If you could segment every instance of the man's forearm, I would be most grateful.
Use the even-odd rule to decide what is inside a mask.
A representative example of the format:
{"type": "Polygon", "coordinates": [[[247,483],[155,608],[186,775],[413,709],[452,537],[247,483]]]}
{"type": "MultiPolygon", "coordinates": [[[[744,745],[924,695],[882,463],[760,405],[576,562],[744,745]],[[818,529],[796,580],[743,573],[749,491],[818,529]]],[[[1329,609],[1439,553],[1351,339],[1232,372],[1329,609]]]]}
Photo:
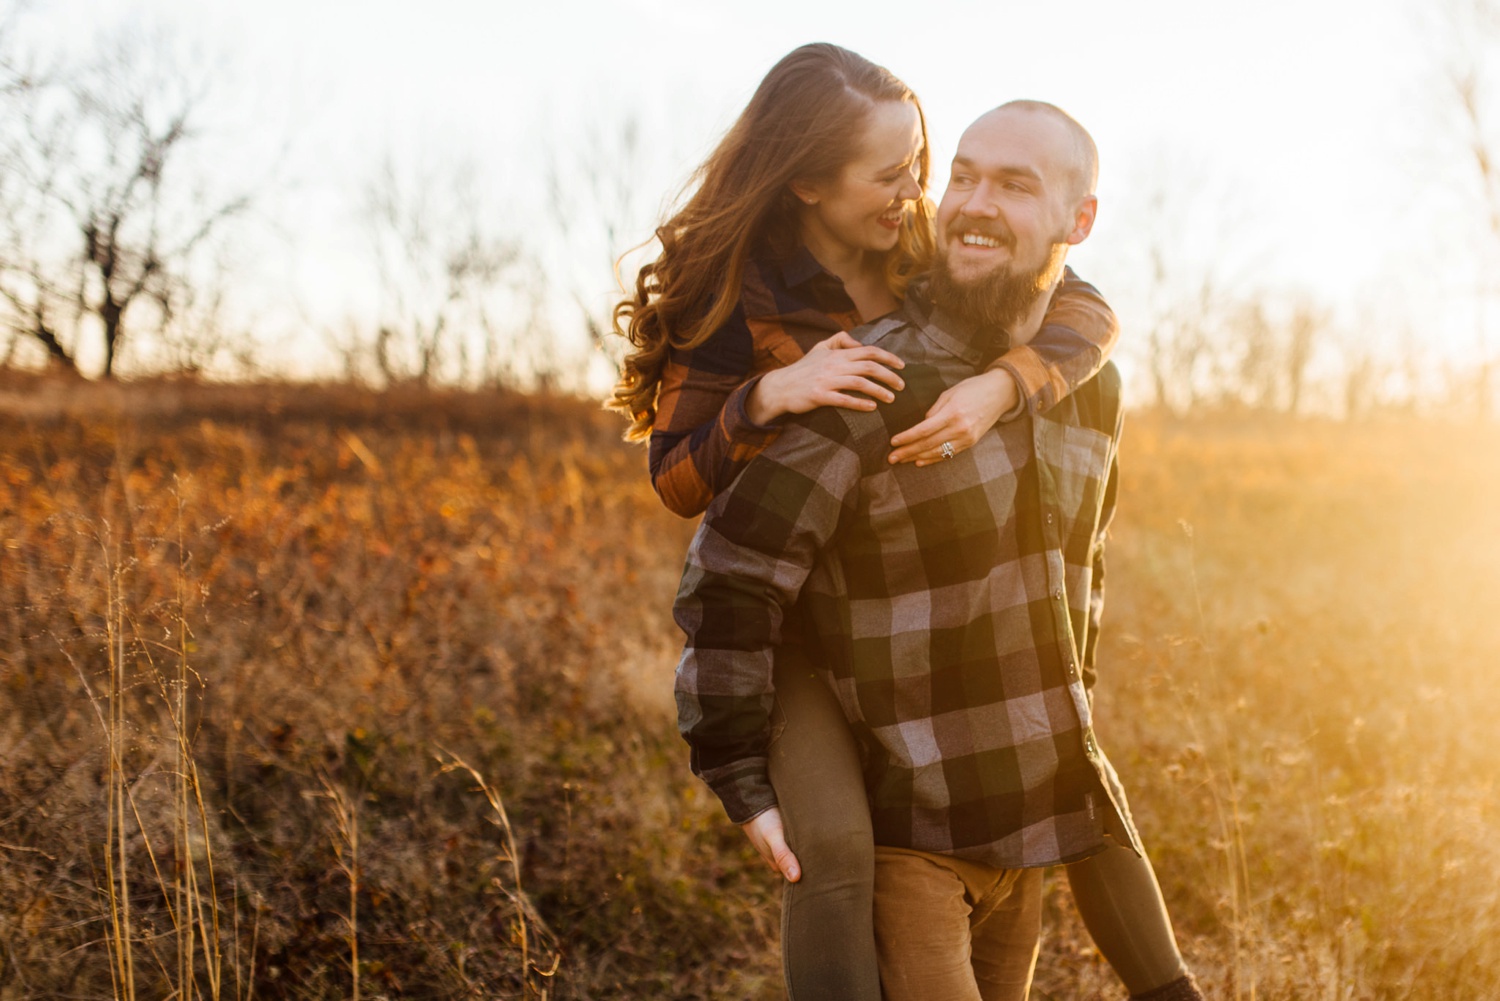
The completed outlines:
{"type": "Polygon", "coordinates": [[[733,821],[743,823],[777,803],[766,770],[774,650],[780,645],[784,609],[796,602],[809,572],[838,527],[841,513],[857,488],[862,469],[859,454],[846,446],[848,431],[842,416],[826,414],[791,424],[773,446],[750,463],[733,485],[710,506],[690,548],[673,616],[688,638],[675,679],[680,731],[692,749],[693,769],[716,791],[733,821]]]}
{"type": "Polygon", "coordinates": [[[733,651],[696,648],[691,635],[677,670],[676,696],[680,732],[691,748],[691,769],[711,787],[733,822],[743,824],[776,804],[767,769],[767,748],[769,741],[769,716],[773,698],[771,679],[772,656],[770,647],[760,651],[733,651]]]}

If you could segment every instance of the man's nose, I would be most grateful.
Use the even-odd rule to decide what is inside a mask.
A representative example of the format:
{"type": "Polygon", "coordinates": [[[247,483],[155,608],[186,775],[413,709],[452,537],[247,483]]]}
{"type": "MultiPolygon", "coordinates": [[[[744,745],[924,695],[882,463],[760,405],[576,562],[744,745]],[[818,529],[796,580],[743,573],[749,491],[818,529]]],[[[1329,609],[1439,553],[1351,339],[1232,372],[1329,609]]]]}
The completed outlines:
{"type": "Polygon", "coordinates": [[[976,186],[960,207],[961,213],[972,218],[996,218],[998,214],[998,207],[996,201],[991,195],[987,184],[981,184],[976,186]]]}

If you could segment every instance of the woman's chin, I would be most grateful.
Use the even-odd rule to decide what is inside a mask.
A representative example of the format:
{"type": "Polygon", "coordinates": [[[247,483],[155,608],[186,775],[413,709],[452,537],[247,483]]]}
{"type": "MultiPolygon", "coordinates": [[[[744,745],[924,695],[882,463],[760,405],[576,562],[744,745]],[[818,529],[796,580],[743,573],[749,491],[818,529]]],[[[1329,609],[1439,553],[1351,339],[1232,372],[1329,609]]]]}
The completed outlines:
{"type": "Polygon", "coordinates": [[[884,253],[893,250],[899,242],[899,229],[889,230],[882,226],[879,231],[871,234],[866,246],[867,250],[884,253]]]}

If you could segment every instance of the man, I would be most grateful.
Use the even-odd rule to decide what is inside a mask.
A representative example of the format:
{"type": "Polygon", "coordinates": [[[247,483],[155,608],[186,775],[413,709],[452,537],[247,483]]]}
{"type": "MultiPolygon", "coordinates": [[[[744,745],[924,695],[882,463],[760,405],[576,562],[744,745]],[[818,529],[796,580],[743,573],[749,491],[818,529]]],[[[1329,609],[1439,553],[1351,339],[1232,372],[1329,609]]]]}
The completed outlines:
{"type": "MultiPolygon", "coordinates": [[[[1070,247],[1088,237],[1095,215],[1096,153],[1082,126],[1049,104],[1015,101],[983,116],[963,135],[938,215],[939,261],[928,285],[915,287],[901,313],[863,329],[860,337],[903,358],[905,389],[875,413],[827,408],[794,420],[709,509],[690,550],[676,612],[689,640],[678,670],[679,725],[693,749],[694,765],[763,852],[792,877],[795,862],[785,845],[766,765],[771,659],[788,616],[822,661],[862,750],[876,846],[876,927],[883,989],[889,999],[1025,999],[1039,940],[1040,867],[1087,858],[1114,844],[1141,851],[1120,784],[1093,735],[1089,693],[1102,595],[1102,539],[1113,510],[1120,403],[1118,374],[1111,365],[1045,413],[1000,424],[963,453],[926,467],[890,462],[891,435],[915,424],[944,389],[981,370],[1007,347],[1035,336],[1070,247]]],[[[1198,997],[1184,971],[1173,966],[1163,999],[1198,997]]]]}

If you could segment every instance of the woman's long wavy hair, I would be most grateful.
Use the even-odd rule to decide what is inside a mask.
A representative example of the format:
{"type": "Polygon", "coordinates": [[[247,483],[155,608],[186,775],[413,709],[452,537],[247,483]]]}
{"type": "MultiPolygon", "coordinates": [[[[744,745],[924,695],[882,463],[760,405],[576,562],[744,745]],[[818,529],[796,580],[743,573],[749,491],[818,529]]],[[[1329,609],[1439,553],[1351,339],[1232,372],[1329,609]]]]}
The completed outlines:
{"type": "Polygon", "coordinates": [[[888,254],[884,276],[893,295],[902,299],[908,280],[930,260],[934,246],[933,207],[926,195],[929,169],[925,116],[914,93],[889,71],[848,50],[825,42],[800,47],[781,59],[764,78],[744,111],[690,181],[687,203],[654,232],[662,253],[639,270],[634,291],[613,308],[614,329],[633,345],[608,405],[630,418],[627,440],[647,438],[654,424],[658,389],[669,347],[696,347],[727,320],[738,301],[748,256],[763,247],[774,253],[789,253],[796,245],[799,202],[789,189],[792,181],[820,181],[836,177],[858,149],[871,110],[877,101],[909,101],[917,110],[923,136],[916,176],[923,193],[904,218],[897,246],[888,254]]]}

